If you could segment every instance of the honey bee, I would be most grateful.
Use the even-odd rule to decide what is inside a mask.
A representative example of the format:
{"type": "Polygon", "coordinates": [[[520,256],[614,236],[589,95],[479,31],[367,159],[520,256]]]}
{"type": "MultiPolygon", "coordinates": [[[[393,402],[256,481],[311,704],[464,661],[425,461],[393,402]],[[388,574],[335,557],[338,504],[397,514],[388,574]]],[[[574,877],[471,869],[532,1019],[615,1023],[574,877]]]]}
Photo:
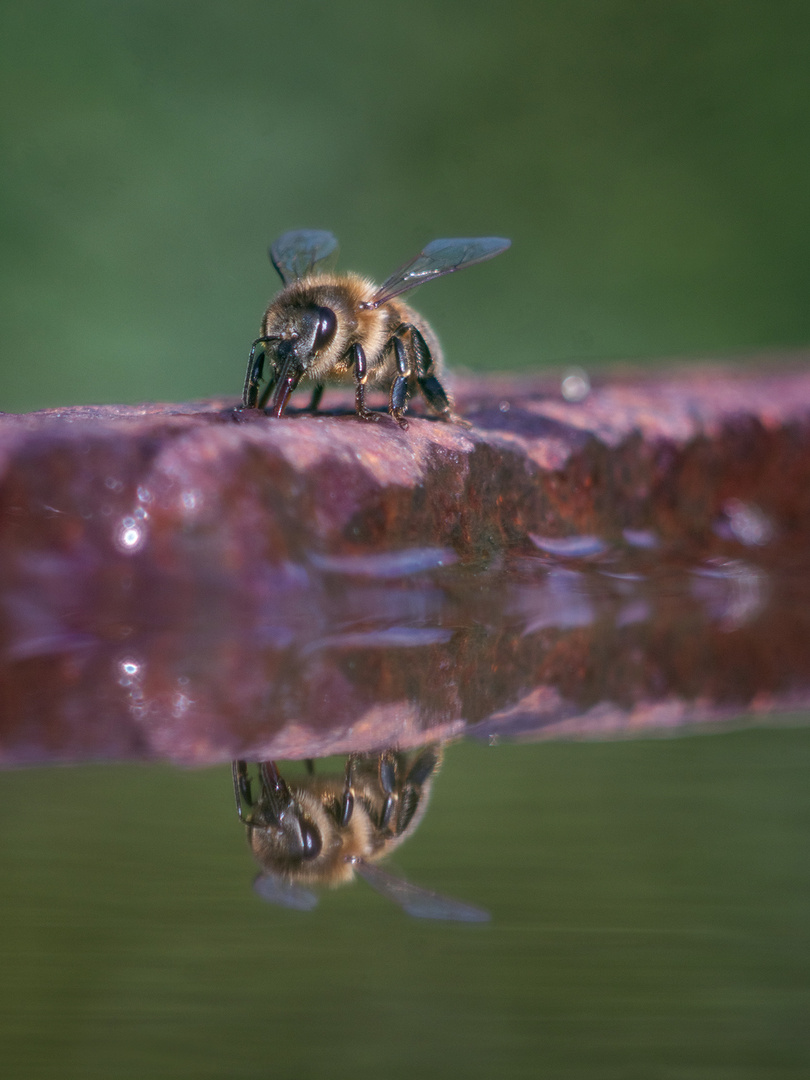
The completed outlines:
{"type": "Polygon", "coordinates": [[[418,386],[429,407],[443,419],[456,419],[449,396],[440,381],[443,359],[438,340],[427,322],[398,297],[424,282],[491,258],[509,248],[511,241],[499,238],[441,239],[432,242],[379,286],[356,274],[337,275],[329,271],[339,245],[331,233],[312,229],[286,232],[270,247],[270,257],[285,286],[265,311],[261,334],[251,347],[243,394],[243,408],[264,407],[272,396],[270,415],[281,417],[294,390],[303,378],[315,383],[310,408],[316,411],[326,383],[354,384],[356,414],[364,420],[378,421],[381,415],[366,408],[365,393],[367,385],[389,387],[389,412],[403,429],[409,427],[404,416],[410,396],[418,386]],[[266,360],[270,369],[264,390],[259,394],[266,360]]]}
{"type": "Polygon", "coordinates": [[[441,762],[441,748],[432,744],[415,752],[385,751],[378,754],[351,754],[342,775],[309,775],[296,782],[283,780],[274,762],[261,762],[258,771],[259,794],[254,802],[246,761],[233,761],[233,779],[238,817],[247,827],[248,845],[262,870],[253,883],[260,898],[285,907],[308,911],[319,901],[310,886],[338,886],[360,875],[376,890],[415,917],[463,921],[485,921],[490,917],[485,911],[422,888],[391,874],[375,864],[414,831],[425,813],[434,776],[441,762]]]}

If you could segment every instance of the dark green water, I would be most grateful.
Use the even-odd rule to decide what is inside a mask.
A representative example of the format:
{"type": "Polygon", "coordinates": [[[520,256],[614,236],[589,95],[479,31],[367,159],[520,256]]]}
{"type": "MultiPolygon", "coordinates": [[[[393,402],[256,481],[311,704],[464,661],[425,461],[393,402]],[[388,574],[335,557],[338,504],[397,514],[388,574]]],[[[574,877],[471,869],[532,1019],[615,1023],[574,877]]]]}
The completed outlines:
{"type": "Polygon", "coordinates": [[[510,1076],[637,1078],[796,1078],[810,1075],[810,858],[810,730],[796,727],[634,742],[449,747],[428,814],[414,837],[395,855],[397,865],[410,879],[489,908],[494,918],[486,925],[433,924],[410,919],[360,883],[324,895],[316,911],[301,914],[265,906],[250,890],[254,869],[233,807],[229,767],[187,774],[162,767],[106,766],[14,772],[1,777],[0,939],[3,967],[0,1032],[4,1076],[25,1077],[510,1076]]]}

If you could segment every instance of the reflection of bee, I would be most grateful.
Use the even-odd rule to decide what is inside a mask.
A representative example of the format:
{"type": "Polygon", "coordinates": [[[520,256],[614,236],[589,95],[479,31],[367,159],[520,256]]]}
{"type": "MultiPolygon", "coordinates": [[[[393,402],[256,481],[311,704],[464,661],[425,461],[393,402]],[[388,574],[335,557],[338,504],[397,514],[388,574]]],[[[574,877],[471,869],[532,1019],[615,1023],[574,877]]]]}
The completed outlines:
{"type": "Polygon", "coordinates": [[[439,380],[443,357],[437,340],[428,324],[410,307],[395,298],[426,281],[493,257],[510,246],[510,241],[498,238],[443,239],[434,241],[379,286],[355,274],[335,275],[324,270],[337,253],[337,241],[331,233],[313,230],[288,231],[273,244],[269,254],[285,286],[265,311],[261,335],[252,345],[243,394],[243,407],[264,407],[272,395],[271,414],[280,418],[294,389],[303,377],[314,383],[311,409],[316,410],[326,383],[354,383],[357,415],[368,420],[380,419],[364,405],[367,383],[390,387],[389,411],[403,429],[408,426],[404,417],[409,397],[418,386],[430,407],[444,419],[453,419],[450,400],[439,380]],[[266,358],[271,369],[263,393],[258,396],[266,358]]]}
{"type": "Polygon", "coordinates": [[[250,847],[262,870],[253,886],[262,899],[288,907],[308,910],[318,902],[309,885],[337,885],[351,880],[355,872],[413,916],[479,922],[489,917],[484,911],[410,884],[374,864],[413,832],[425,812],[434,775],[441,761],[441,749],[435,745],[413,752],[386,751],[379,754],[352,754],[348,759],[344,775],[310,775],[297,782],[286,783],[272,761],[259,765],[259,797],[254,801],[245,761],[233,762],[234,787],[238,814],[247,827],[250,847]]]}

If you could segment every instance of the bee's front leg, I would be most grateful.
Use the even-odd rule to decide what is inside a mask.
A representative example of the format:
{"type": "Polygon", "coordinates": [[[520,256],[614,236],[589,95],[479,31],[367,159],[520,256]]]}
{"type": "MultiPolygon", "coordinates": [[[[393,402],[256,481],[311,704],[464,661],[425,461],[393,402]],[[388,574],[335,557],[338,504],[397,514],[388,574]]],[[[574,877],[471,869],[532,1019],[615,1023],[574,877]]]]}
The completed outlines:
{"type": "Polygon", "coordinates": [[[258,403],[259,408],[264,409],[274,391],[278,378],[278,370],[274,364],[267,383],[262,393],[258,403]]]}
{"type": "Polygon", "coordinates": [[[245,805],[248,811],[252,811],[254,804],[252,797],[250,779],[247,772],[247,763],[243,760],[232,761],[232,772],[237,813],[241,821],[246,824],[250,823],[249,814],[244,810],[245,805]]]}
{"type": "Polygon", "coordinates": [[[349,363],[353,367],[356,386],[356,398],[355,407],[357,416],[367,421],[380,421],[380,415],[367,408],[365,404],[365,385],[367,378],[367,366],[365,353],[360,343],[355,343],[349,349],[349,363]]]}
{"type": "Polygon", "coordinates": [[[263,376],[266,356],[265,343],[272,339],[264,337],[255,339],[250,352],[242,398],[243,408],[251,408],[260,407],[265,403],[275,384],[277,373],[274,364],[269,386],[262,395],[262,401],[259,402],[258,388],[263,376]]]}

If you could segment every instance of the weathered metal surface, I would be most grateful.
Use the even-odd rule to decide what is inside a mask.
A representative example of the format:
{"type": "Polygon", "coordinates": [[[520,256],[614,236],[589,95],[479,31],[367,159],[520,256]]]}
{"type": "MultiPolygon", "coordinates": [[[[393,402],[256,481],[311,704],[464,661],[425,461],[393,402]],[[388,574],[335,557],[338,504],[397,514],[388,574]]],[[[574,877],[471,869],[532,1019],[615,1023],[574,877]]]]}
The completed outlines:
{"type": "Polygon", "coordinates": [[[558,380],[460,380],[455,397],[471,428],[414,418],[407,433],[388,420],[362,424],[350,412],[272,420],[255,413],[237,417],[228,401],[175,406],[91,407],[0,417],[0,760],[7,763],[137,757],[203,763],[239,757],[298,757],[471,733],[599,733],[803,706],[810,700],[810,639],[801,560],[810,536],[810,370],[796,361],[790,369],[688,370],[660,378],[611,377],[577,405],[562,400],[558,380]]]}

